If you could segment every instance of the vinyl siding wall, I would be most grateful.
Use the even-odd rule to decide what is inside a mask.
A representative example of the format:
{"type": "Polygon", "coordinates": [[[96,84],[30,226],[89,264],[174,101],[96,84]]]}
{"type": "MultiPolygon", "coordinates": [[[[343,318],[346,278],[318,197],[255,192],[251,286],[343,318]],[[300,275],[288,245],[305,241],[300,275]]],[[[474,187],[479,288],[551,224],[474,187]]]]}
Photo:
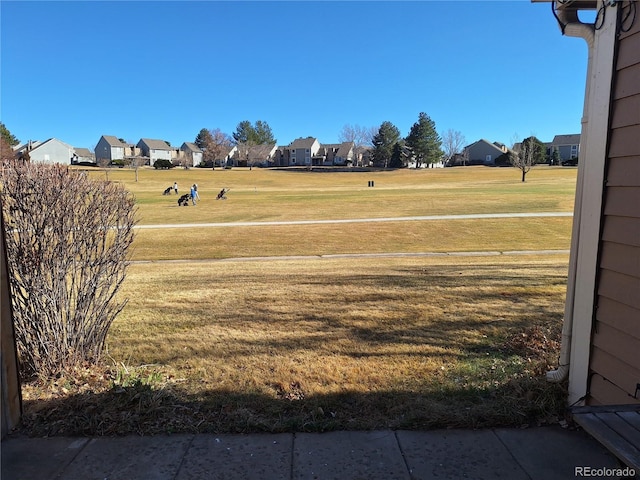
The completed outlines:
{"type": "Polygon", "coordinates": [[[640,18],[630,31],[620,35],[613,85],[611,122],[603,210],[603,225],[600,248],[599,276],[596,293],[595,326],[593,336],[590,363],[590,404],[640,404],[640,296],[640,140],[640,48],[640,18]]]}

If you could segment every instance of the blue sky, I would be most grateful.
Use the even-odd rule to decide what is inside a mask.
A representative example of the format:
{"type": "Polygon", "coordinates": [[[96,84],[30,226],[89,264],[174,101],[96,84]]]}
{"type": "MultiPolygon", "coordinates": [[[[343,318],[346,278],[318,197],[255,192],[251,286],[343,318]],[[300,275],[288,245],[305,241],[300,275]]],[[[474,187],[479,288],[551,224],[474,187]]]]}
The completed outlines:
{"type": "Polygon", "coordinates": [[[21,141],[57,138],[74,146],[93,148],[102,134],[114,135],[136,143],[141,137],[163,139],[176,146],[193,139],[202,128],[219,128],[230,135],[241,120],[264,120],[270,125],[279,144],[286,145],[298,137],[315,136],[323,143],[335,143],[344,124],[378,127],[384,120],[394,123],[404,137],[423,110],[434,120],[439,133],[451,128],[462,132],[468,144],[481,138],[510,144],[532,134],[547,142],[556,134],[580,133],[588,49],[583,40],[562,36],[548,4],[533,4],[528,1],[443,1],[379,2],[242,1],[42,2],[2,0],[1,4],[0,119],[21,141]]]}

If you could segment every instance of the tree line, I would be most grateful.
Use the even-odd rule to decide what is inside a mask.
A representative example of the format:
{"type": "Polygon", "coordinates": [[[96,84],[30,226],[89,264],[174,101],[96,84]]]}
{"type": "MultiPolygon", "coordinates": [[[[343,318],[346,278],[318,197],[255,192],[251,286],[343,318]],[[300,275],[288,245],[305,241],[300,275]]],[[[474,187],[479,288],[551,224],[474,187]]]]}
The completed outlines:
{"type": "MultiPolygon", "coordinates": [[[[358,125],[344,125],[339,135],[339,142],[352,142],[354,146],[354,154],[355,162],[361,162],[365,150],[370,150],[370,159],[374,167],[389,168],[399,168],[414,164],[416,168],[446,160],[461,150],[465,137],[459,132],[451,130],[444,133],[442,137],[437,133],[435,122],[422,111],[406,137],[402,137],[398,128],[389,121],[385,121],[378,127],[365,127],[358,125]]],[[[235,131],[229,136],[218,128],[212,129],[202,128],[193,142],[203,151],[203,161],[211,165],[233,146],[237,146],[240,152],[256,145],[276,144],[276,140],[270,127],[266,121],[259,120],[254,123],[247,120],[238,123],[235,131]]]]}

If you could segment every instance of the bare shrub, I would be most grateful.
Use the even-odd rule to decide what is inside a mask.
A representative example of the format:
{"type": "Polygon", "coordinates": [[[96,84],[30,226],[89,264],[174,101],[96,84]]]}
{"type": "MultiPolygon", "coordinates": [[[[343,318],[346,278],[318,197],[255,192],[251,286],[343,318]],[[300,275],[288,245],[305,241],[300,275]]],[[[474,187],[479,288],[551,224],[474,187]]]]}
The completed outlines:
{"type": "Polygon", "coordinates": [[[85,174],[57,165],[5,162],[0,175],[2,208],[5,230],[17,346],[22,370],[25,374],[47,376],[66,370],[82,362],[96,362],[100,357],[109,327],[127,302],[115,297],[125,277],[129,250],[133,240],[135,220],[134,197],[120,185],[90,178],[85,174]]]}

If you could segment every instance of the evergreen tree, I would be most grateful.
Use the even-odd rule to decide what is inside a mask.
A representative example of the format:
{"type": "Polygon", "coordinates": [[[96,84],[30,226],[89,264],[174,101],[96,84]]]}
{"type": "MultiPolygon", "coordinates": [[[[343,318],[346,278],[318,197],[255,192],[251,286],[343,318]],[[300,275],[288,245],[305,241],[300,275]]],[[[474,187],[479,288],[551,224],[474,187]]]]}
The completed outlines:
{"type": "Polygon", "coordinates": [[[276,140],[269,125],[265,122],[259,120],[254,124],[254,129],[256,137],[255,140],[256,144],[275,144],[276,140]]]}
{"type": "Polygon", "coordinates": [[[207,147],[213,143],[213,139],[210,131],[205,128],[202,128],[193,142],[203,151],[207,149],[207,147]]]}
{"type": "Polygon", "coordinates": [[[19,144],[18,138],[13,135],[6,127],[4,123],[0,122],[0,133],[1,139],[3,144],[12,147],[19,144]]]}
{"type": "Polygon", "coordinates": [[[12,160],[14,157],[14,152],[12,147],[19,144],[19,140],[7,129],[4,123],[0,122],[0,160],[12,160]]]}
{"type": "Polygon", "coordinates": [[[400,133],[397,127],[387,120],[380,125],[378,132],[372,139],[373,149],[372,155],[374,164],[375,166],[387,168],[392,157],[393,153],[394,145],[400,141],[400,133]]]}
{"type": "Polygon", "coordinates": [[[240,122],[236,127],[236,131],[231,134],[236,144],[245,144],[253,141],[253,139],[255,136],[255,131],[250,121],[245,120],[240,122]]]}
{"type": "Polygon", "coordinates": [[[411,150],[416,163],[416,168],[418,168],[424,163],[428,164],[437,162],[441,160],[443,155],[441,148],[442,143],[441,139],[436,130],[435,123],[425,112],[420,112],[418,121],[412,126],[409,134],[406,139],[406,144],[411,150]]]}
{"type": "Polygon", "coordinates": [[[232,136],[236,145],[255,145],[274,144],[276,142],[271,129],[267,122],[259,120],[252,125],[250,121],[245,120],[240,122],[237,126],[235,131],[232,136]]]}
{"type": "Polygon", "coordinates": [[[402,145],[398,142],[396,142],[393,147],[392,155],[390,161],[389,168],[402,168],[404,165],[402,145]]]}

